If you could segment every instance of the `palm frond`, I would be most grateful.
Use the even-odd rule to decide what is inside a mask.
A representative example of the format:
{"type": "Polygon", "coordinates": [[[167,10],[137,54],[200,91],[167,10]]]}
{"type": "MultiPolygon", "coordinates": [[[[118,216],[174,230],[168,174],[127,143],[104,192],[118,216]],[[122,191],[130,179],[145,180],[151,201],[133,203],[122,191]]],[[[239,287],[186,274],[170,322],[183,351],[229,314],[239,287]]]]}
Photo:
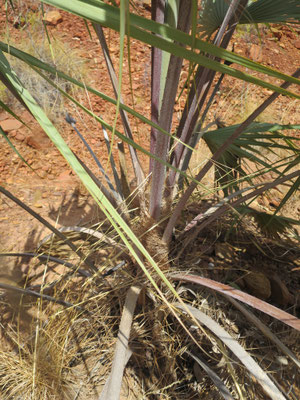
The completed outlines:
{"type": "MultiPolygon", "coordinates": [[[[285,1],[279,0],[257,0],[259,1],[252,2],[246,7],[239,21],[239,24],[260,23],[288,23],[299,24],[300,18],[300,5],[298,0],[289,0],[285,1]]],[[[215,1],[206,0],[202,3],[203,5],[198,22],[199,26],[198,30],[203,34],[209,36],[221,26],[229,6],[229,2],[225,0],[213,0],[215,1]]]]}
{"type": "Polygon", "coordinates": [[[252,2],[246,9],[243,15],[240,20],[239,24],[260,23],[289,23],[300,24],[300,5],[298,0],[288,0],[284,1],[280,0],[257,0],[259,1],[252,2]]]}

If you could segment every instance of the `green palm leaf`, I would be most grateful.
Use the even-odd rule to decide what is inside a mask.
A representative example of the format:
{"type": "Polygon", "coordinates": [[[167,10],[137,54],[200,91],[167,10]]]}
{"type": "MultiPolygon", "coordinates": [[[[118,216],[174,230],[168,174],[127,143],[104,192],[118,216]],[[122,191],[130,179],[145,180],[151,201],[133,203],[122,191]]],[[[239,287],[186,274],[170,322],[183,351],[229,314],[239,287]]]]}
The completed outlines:
{"type": "Polygon", "coordinates": [[[246,9],[239,23],[243,24],[254,23],[288,23],[300,24],[300,4],[298,0],[259,0],[255,2],[252,2],[246,9]]]}
{"type": "MultiPolygon", "coordinates": [[[[239,24],[260,23],[290,23],[299,24],[300,18],[300,4],[298,0],[289,0],[285,1],[279,0],[258,0],[248,5],[240,19],[239,24]]],[[[229,2],[225,0],[205,0],[202,5],[202,9],[200,13],[200,17],[198,22],[200,26],[199,31],[206,35],[210,36],[214,32],[221,26],[227,11],[229,2]]]]}
{"type": "MultiPolygon", "coordinates": [[[[255,123],[251,124],[239,138],[235,140],[222,155],[219,159],[215,167],[216,173],[216,180],[223,186],[227,186],[236,181],[238,172],[242,176],[247,176],[247,173],[241,168],[240,159],[247,159],[263,166],[265,168],[258,174],[262,174],[268,171],[273,171],[279,175],[283,174],[278,169],[278,163],[276,167],[273,161],[269,161],[265,155],[261,156],[261,148],[265,148],[273,152],[276,149],[282,149],[290,151],[297,156],[300,150],[289,139],[296,139],[293,137],[286,137],[278,131],[292,129],[299,129],[300,125],[284,125],[265,123],[255,123]],[[278,139],[283,139],[287,144],[280,143],[278,139]],[[261,134],[264,132],[268,132],[268,134],[261,134]]],[[[203,138],[213,155],[217,150],[232,134],[238,125],[222,128],[204,133],[203,138]]],[[[223,188],[226,197],[228,194],[228,190],[223,188]]],[[[286,160],[280,160],[283,164],[286,160]]],[[[291,159],[289,159],[288,166],[291,162],[291,159]]]]}

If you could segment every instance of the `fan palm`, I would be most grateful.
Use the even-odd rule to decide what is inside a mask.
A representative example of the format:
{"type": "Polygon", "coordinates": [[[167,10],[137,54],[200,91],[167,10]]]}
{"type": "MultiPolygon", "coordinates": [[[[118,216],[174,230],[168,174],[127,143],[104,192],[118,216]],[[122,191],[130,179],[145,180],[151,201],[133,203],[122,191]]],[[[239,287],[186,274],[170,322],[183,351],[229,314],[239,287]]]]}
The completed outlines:
{"type": "MultiPolygon", "coordinates": [[[[258,117],[280,94],[296,99],[300,97],[296,90],[289,91],[289,85],[299,85],[300,69],[290,76],[226,50],[238,23],[271,23],[275,22],[299,24],[299,5],[297,0],[278,1],[262,0],[251,2],[244,0],[206,0],[199,3],[195,1],[153,0],[151,6],[151,19],[130,12],[129,1],[121,0],[119,8],[97,0],[44,0],[40,2],[72,13],[91,23],[102,49],[115,95],[115,99],[84,84],[38,59],[4,42],[0,42],[0,77],[2,81],[31,113],[69,163],[100,207],[113,228],[125,245],[136,266],[140,268],[179,321],[183,323],[175,308],[184,310],[196,324],[203,323],[216,334],[216,327],[191,307],[186,307],[183,303],[170,305],[161,287],[162,281],[179,301],[181,300],[166,274],[170,265],[169,248],[174,230],[182,212],[192,194],[209,170],[216,166],[217,180],[226,197],[223,205],[207,215],[206,225],[222,214],[235,207],[241,211],[241,204],[248,207],[248,201],[280,183],[288,183],[290,187],[283,200],[283,205],[298,188],[300,172],[294,168],[299,158],[299,149],[293,138],[285,133],[290,129],[299,129],[299,125],[284,125],[254,122],[258,117]],[[100,183],[86,166],[69,148],[57,130],[12,69],[6,57],[5,53],[26,63],[53,85],[71,101],[101,124],[107,142],[114,181],[107,175],[97,159],[103,179],[100,183]],[[224,76],[261,86],[273,92],[252,114],[239,124],[223,127],[212,130],[207,120],[211,105],[216,101],[216,93],[224,76]],[[151,120],[126,104],[122,95],[123,66],[126,39],[130,55],[130,42],[132,38],[152,47],[151,76],[151,120]],[[47,73],[60,77],[104,99],[115,112],[115,121],[111,125],[80,103],[53,82],[47,73]],[[139,230],[130,221],[131,213],[127,196],[130,183],[124,166],[117,171],[111,149],[115,136],[129,146],[129,152],[136,183],[140,224],[139,230]],[[204,140],[213,154],[194,177],[188,169],[190,160],[199,140],[204,140]],[[277,176],[273,182],[263,185],[258,189],[250,180],[241,161],[247,159],[257,163],[260,168],[254,178],[271,170],[277,176]],[[106,42],[103,28],[108,28],[119,32],[120,42],[119,71],[117,77],[106,42]],[[174,124],[174,109],[177,97],[180,93],[180,75],[184,64],[188,69],[187,92],[185,96],[185,104],[178,123],[174,124]],[[128,114],[148,125],[150,141],[146,145],[138,145],[128,118],[128,114]],[[289,159],[280,158],[276,165],[261,155],[261,147],[273,152],[283,149],[289,152],[289,159]],[[140,161],[140,152],[149,157],[147,169],[140,161]],[[116,125],[119,114],[123,124],[123,131],[116,125]],[[251,194],[240,196],[246,188],[251,194]],[[226,207],[226,200],[231,200],[231,207],[226,207]],[[220,79],[214,88],[216,75],[220,79]],[[281,85],[269,82],[281,80],[281,85]],[[250,186],[241,190],[242,183],[250,186]],[[110,140],[106,131],[111,132],[110,140]]],[[[285,398],[268,377],[260,369],[256,377],[271,398],[285,398]]],[[[120,386],[114,371],[109,384],[107,398],[118,398],[120,386]]],[[[128,293],[126,303],[132,315],[140,289],[133,286],[128,293]]],[[[125,366],[126,353],[118,341],[117,349],[113,366],[125,366]]],[[[73,118],[68,115],[66,120],[78,131],[73,118]]],[[[254,367],[245,361],[245,365],[254,374],[254,367]]],[[[196,225],[203,219],[194,218],[196,225]]],[[[94,267],[88,263],[89,268],[94,272],[94,267]]],[[[93,151],[89,148],[91,155],[95,159],[93,151]]]]}

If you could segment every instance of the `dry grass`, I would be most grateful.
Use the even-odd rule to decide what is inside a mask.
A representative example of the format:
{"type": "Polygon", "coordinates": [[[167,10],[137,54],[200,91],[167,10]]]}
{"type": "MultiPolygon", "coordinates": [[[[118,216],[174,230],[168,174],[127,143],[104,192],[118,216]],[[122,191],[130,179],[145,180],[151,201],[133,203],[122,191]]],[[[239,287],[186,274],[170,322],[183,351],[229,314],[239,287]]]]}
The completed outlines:
{"type": "MultiPolygon", "coordinates": [[[[21,28],[16,40],[13,40],[7,32],[3,41],[21,50],[52,66],[78,80],[85,81],[87,77],[88,70],[86,66],[86,61],[78,50],[72,48],[64,41],[59,39],[59,37],[54,38],[46,34],[45,28],[42,22],[42,12],[32,12],[27,10],[22,13],[23,17],[26,22],[25,26],[21,28]]],[[[60,92],[23,62],[13,57],[8,56],[9,62],[23,84],[32,94],[36,101],[41,106],[52,121],[56,122],[65,117],[63,96],[60,92]]],[[[49,78],[54,80],[55,84],[74,97],[79,92],[77,87],[49,73],[44,74],[49,78]]],[[[0,91],[3,95],[2,99],[14,110],[19,109],[20,105],[13,95],[1,84],[0,91]]]]}
{"type": "MultiPolygon", "coordinates": [[[[196,347],[165,304],[152,289],[144,277],[136,272],[132,265],[128,265],[105,279],[100,276],[94,276],[90,278],[60,279],[51,291],[54,296],[84,307],[88,311],[83,313],[44,302],[30,303],[23,297],[25,311],[35,310],[26,331],[20,329],[22,313],[13,312],[11,316],[1,323],[2,342],[8,346],[0,353],[0,391],[2,399],[73,399],[98,398],[110,370],[121,313],[127,291],[133,284],[145,287],[137,308],[129,345],[134,352],[125,373],[122,391],[124,398],[164,399],[217,399],[221,398],[215,386],[188,354],[186,349],[198,355],[200,350],[196,347]]],[[[285,357],[236,310],[224,299],[212,292],[185,284],[179,284],[177,290],[183,300],[208,314],[238,340],[281,385],[285,391],[292,390],[289,398],[296,399],[292,392],[299,386],[293,378],[295,371],[292,364],[285,357]]],[[[265,395],[231,353],[227,351],[217,338],[207,330],[198,328],[186,319],[185,324],[195,337],[201,349],[201,357],[219,376],[226,384],[234,398],[253,399],[265,399],[265,395]]],[[[205,251],[201,252],[201,237],[191,245],[182,259],[172,262],[168,273],[173,274],[178,271],[189,271],[204,276],[213,276],[217,279],[225,276],[225,280],[235,281],[244,267],[236,268],[220,261],[211,272],[205,251]]],[[[101,271],[111,267],[108,257],[116,263],[120,258],[118,252],[103,242],[92,244],[88,241],[77,238],[76,244],[81,244],[83,251],[91,249],[101,271]]],[[[297,352],[295,332],[279,323],[275,323],[272,328],[283,342],[297,352]]],[[[223,228],[216,226],[210,228],[206,235],[212,246],[219,230],[219,237],[228,222],[223,222],[223,228]]],[[[54,274],[51,263],[48,264],[43,284],[53,282],[54,274]]],[[[31,284],[35,283],[33,278],[43,266],[37,267],[34,263],[31,272],[31,284]]],[[[12,310],[7,298],[0,304],[3,311],[12,310]]],[[[60,252],[59,243],[52,242],[52,249],[57,256],[60,252]]],[[[174,301],[173,295],[161,287],[170,302],[174,301]]],[[[53,265],[59,276],[64,273],[53,265]]],[[[66,251],[62,248],[62,254],[66,259],[66,251]]]]}

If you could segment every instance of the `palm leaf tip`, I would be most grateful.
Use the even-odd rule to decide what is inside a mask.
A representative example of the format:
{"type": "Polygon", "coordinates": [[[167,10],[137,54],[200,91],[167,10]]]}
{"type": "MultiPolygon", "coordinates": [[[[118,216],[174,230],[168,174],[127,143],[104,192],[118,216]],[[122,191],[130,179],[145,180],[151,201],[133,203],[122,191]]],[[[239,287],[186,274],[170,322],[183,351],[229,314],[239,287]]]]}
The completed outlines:
{"type": "Polygon", "coordinates": [[[293,229],[295,224],[299,226],[300,222],[296,220],[282,216],[267,213],[263,211],[259,211],[247,206],[242,206],[237,209],[243,214],[247,214],[252,217],[253,217],[256,223],[259,228],[267,237],[276,238],[281,234],[285,234],[288,231],[293,229]]]}

